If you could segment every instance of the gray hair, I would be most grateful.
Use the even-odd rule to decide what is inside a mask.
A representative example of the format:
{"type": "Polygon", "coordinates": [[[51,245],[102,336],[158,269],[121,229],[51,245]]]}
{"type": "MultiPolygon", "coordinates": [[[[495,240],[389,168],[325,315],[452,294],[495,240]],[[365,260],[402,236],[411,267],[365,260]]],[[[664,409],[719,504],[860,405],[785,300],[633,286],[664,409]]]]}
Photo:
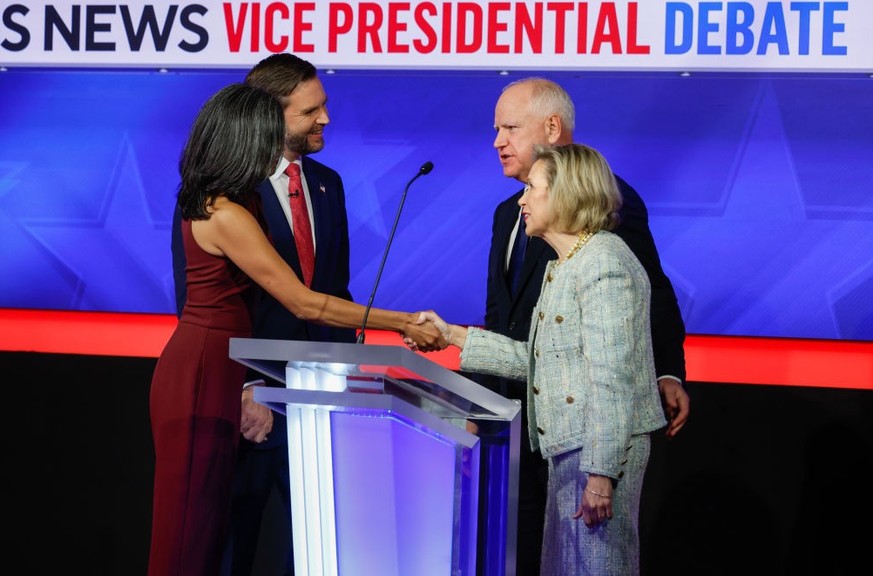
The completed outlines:
{"type": "Polygon", "coordinates": [[[530,107],[533,114],[541,118],[546,118],[553,114],[558,114],[565,129],[572,133],[575,127],[575,106],[570,96],[563,87],[553,81],[539,77],[528,77],[514,81],[503,88],[505,92],[509,87],[531,84],[531,96],[530,107]]]}

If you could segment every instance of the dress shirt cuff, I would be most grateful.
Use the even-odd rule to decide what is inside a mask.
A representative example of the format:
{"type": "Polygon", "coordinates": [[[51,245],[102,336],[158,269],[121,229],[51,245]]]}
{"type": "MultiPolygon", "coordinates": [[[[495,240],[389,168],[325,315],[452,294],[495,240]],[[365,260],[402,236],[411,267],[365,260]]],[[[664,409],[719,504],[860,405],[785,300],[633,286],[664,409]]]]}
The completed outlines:
{"type": "Polygon", "coordinates": [[[256,380],[245,382],[243,386],[243,391],[251,386],[261,386],[265,385],[265,380],[261,379],[256,379],[256,380]]]}

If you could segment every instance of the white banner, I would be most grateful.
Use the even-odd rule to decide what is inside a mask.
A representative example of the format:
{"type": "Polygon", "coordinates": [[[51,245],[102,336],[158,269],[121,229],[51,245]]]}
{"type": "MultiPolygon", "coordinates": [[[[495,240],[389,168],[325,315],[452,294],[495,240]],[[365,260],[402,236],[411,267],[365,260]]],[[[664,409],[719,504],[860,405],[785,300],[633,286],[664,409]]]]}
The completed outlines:
{"type": "Polygon", "coordinates": [[[271,53],[290,51],[323,68],[401,69],[759,71],[873,72],[873,0],[815,1],[580,1],[441,0],[429,1],[354,0],[161,2],[155,1],[60,0],[42,3],[0,1],[0,66],[209,68],[248,67],[271,53]]]}

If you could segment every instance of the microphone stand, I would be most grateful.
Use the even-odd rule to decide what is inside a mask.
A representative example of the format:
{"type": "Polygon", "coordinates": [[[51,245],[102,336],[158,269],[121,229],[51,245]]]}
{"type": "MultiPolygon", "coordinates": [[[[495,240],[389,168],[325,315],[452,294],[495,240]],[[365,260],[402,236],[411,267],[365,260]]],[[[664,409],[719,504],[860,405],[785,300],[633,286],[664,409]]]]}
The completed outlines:
{"type": "Polygon", "coordinates": [[[429,161],[420,167],[418,172],[406,185],[402,194],[398,209],[388,239],[376,277],[364,314],[361,329],[357,338],[357,343],[363,344],[365,340],[365,331],[368,318],[375,296],[385,264],[389,250],[393,240],[402,210],[409,188],[414,181],[421,176],[429,174],[433,168],[433,163],[429,161]]]}

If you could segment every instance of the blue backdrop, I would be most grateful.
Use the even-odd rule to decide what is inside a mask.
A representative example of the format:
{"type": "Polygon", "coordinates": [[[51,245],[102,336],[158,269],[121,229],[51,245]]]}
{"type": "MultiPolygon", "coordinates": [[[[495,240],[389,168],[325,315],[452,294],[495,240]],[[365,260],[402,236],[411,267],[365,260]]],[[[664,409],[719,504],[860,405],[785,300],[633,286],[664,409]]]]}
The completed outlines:
{"type": "MultiPolygon", "coordinates": [[[[652,228],[666,270],[675,285],[689,333],[701,334],[873,340],[873,81],[865,75],[778,75],[699,73],[686,78],[670,73],[561,73],[544,74],[566,85],[577,105],[576,140],[600,148],[616,171],[637,188],[649,207],[652,228]]],[[[244,70],[154,72],[150,71],[13,69],[0,73],[0,307],[172,314],[174,309],[169,245],[171,216],[178,178],[177,160],[190,124],[203,101],[220,87],[243,78],[244,70]]],[[[340,71],[323,75],[332,122],[326,132],[327,147],[316,157],[343,174],[347,192],[352,248],[352,293],[359,303],[367,301],[404,186],[426,160],[435,163],[434,171],[411,186],[374,305],[407,310],[434,308],[451,321],[476,325],[483,322],[486,263],[493,207],[521,186],[503,176],[493,147],[493,106],[502,87],[515,77],[485,72],[340,71]]]]}

